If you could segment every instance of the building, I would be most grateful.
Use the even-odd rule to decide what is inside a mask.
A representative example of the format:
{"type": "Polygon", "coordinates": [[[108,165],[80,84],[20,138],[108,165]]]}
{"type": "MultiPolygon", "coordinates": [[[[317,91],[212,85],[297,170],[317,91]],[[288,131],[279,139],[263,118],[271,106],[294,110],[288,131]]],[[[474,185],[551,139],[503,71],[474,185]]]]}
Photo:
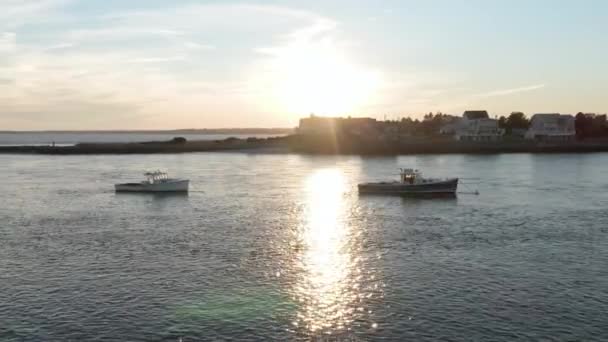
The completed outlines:
{"type": "Polygon", "coordinates": [[[352,118],[318,117],[320,116],[311,115],[310,117],[300,119],[297,131],[298,134],[311,135],[341,134],[362,135],[376,135],[378,124],[375,118],[352,118]]]}
{"type": "Polygon", "coordinates": [[[530,127],[525,136],[526,139],[543,141],[570,141],[576,139],[575,118],[571,115],[562,115],[558,113],[553,113],[551,114],[536,114],[532,116],[530,127]]]}
{"type": "MultiPolygon", "coordinates": [[[[501,139],[504,134],[504,130],[500,129],[498,125],[498,121],[494,119],[490,119],[487,111],[465,111],[462,118],[454,129],[454,137],[460,141],[497,141],[501,139]]],[[[447,126],[442,129],[445,133],[447,130],[447,126]]]]}
{"type": "Polygon", "coordinates": [[[443,125],[440,129],[439,133],[442,135],[455,135],[458,129],[461,125],[461,120],[459,119],[460,120],[455,120],[446,124],[443,125]]]}
{"type": "Polygon", "coordinates": [[[324,134],[335,131],[335,124],[336,118],[324,117],[319,117],[311,114],[309,118],[301,118],[299,121],[299,125],[297,129],[297,134],[324,134]]]}
{"type": "Polygon", "coordinates": [[[484,119],[488,119],[489,117],[488,112],[484,110],[468,110],[470,111],[465,111],[463,114],[463,118],[469,120],[484,119]]]}
{"type": "Polygon", "coordinates": [[[439,129],[439,134],[444,135],[453,135],[457,132],[456,131],[460,126],[463,118],[456,116],[447,114],[442,116],[442,125],[439,129]]]}

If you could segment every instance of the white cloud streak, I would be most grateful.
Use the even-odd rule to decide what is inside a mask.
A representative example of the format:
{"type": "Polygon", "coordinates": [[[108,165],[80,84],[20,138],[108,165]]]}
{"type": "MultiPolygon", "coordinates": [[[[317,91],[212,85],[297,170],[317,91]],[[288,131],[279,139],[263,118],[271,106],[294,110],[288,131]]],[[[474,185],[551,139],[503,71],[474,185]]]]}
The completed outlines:
{"type": "Polygon", "coordinates": [[[545,87],[545,84],[536,84],[532,85],[514,88],[509,89],[497,90],[479,94],[474,95],[474,97],[481,98],[501,96],[511,95],[513,94],[532,91],[541,89],[545,87]]]}
{"type": "Polygon", "coordinates": [[[9,28],[17,28],[27,24],[31,24],[35,20],[41,21],[48,20],[52,16],[57,16],[59,9],[72,1],[73,0],[0,0],[0,30],[2,27],[9,28]]]}
{"type": "Polygon", "coordinates": [[[134,63],[163,63],[180,61],[184,61],[186,58],[183,56],[175,56],[171,57],[151,57],[135,59],[129,62],[134,63]]]}

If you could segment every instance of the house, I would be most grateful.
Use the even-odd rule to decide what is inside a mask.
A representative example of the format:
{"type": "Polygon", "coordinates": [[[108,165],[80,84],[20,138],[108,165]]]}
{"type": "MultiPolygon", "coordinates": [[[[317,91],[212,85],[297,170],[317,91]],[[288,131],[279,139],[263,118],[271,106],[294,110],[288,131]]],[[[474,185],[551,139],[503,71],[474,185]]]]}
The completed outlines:
{"type": "Polygon", "coordinates": [[[318,117],[320,116],[311,115],[310,117],[300,119],[297,131],[298,134],[311,135],[320,135],[343,133],[354,135],[369,135],[376,134],[377,124],[376,119],[370,118],[352,118],[318,117]]]}
{"type": "Polygon", "coordinates": [[[299,121],[299,125],[297,129],[297,134],[326,134],[335,131],[335,123],[336,119],[328,117],[319,117],[311,114],[309,118],[301,118],[299,121]]]}
{"type": "Polygon", "coordinates": [[[530,127],[525,136],[526,139],[543,141],[569,141],[574,140],[576,136],[575,125],[575,120],[574,116],[568,114],[566,115],[562,115],[558,113],[552,113],[550,114],[536,114],[532,116],[530,127]]]}
{"type": "Polygon", "coordinates": [[[455,116],[451,115],[444,115],[444,116],[442,120],[443,124],[439,129],[439,133],[442,135],[454,135],[461,124],[462,118],[460,117],[455,116]]]}
{"type": "Polygon", "coordinates": [[[348,117],[346,118],[337,118],[337,125],[339,128],[340,132],[347,134],[360,136],[371,137],[375,137],[379,135],[378,128],[378,123],[376,119],[370,118],[354,118],[348,117]]]}
{"type": "Polygon", "coordinates": [[[487,111],[465,111],[462,118],[459,123],[454,132],[456,140],[463,141],[496,141],[501,140],[505,130],[500,129],[498,125],[498,121],[494,119],[490,119],[487,111]]]}
{"type": "Polygon", "coordinates": [[[488,112],[484,110],[468,110],[463,113],[463,118],[469,120],[484,119],[488,119],[489,117],[488,112]]]}

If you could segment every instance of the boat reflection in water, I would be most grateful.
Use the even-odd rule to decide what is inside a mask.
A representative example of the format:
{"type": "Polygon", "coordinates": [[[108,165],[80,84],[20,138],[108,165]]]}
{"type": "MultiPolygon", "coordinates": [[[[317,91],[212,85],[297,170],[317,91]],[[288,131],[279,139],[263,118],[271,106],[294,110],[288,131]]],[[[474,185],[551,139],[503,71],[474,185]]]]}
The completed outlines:
{"type": "Polygon", "coordinates": [[[298,236],[299,243],[302,247],[297,258],[296,267],[300,271],[292,292],[299,308],[296,320],[292,324],[310,334],[337,334],[351,330],[353,322],[368,314],[364,307],[364,302],[373,296],[368,287],[374,285],[367,281],[371,277],[363,271],[364,258],[360,256],[362,232],[351,225],[350,214],[353,203],[349,196],[344,176],[339,170],[329,169],[316,172],[308,178],[305,192],[306,200],[298,236]]]}

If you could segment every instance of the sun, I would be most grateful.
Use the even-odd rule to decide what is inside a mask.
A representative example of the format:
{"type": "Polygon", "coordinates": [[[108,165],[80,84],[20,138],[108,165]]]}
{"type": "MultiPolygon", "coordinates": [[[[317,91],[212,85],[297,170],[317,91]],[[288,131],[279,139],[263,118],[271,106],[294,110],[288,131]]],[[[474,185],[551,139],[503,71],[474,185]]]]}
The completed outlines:
{"type": "Polygon", "coordinates": [[[346,56],[329,43],[309,43],[290,46],[280,52],[274,62],[277,73],[275,93],[283,110],[299,115],[311,113],[322,115],[339,115],[352,113],[360,109],[372,99],[380,84],[380,75],[376,72],[365,69],[350,62],[346,56]]]}

